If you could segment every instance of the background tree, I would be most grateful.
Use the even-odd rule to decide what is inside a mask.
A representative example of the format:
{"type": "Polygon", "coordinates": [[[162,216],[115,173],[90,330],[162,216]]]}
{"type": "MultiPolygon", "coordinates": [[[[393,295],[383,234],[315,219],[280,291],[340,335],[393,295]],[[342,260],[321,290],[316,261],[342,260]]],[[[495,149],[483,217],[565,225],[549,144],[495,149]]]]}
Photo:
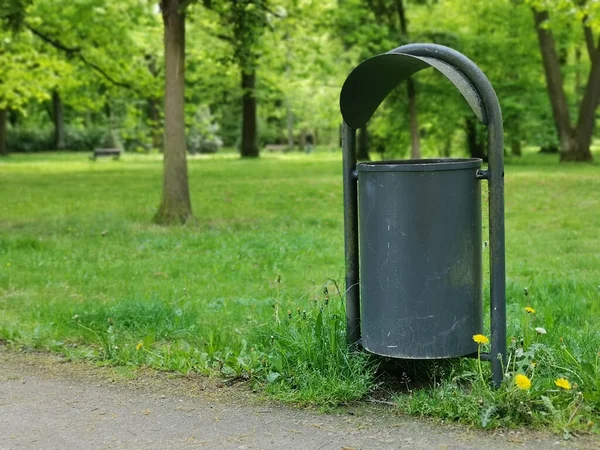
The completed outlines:
{"type": "MultiPolygon", "coordinates": [[[[571,123],[569,104],[565,90],[563,75],[561,71],[561,61],[551,26],[549,9],[546,3],[534,1],[532,5],[534,20],[542,57],[548,92],[552,106],[552,111],[560,143],[560,161],[593,161],[590,147],[596,119],[595,112],[600,99],[600,40],[595,41],[591,24],[585,10],[578,13],[583,31],[580,35],[584,38],[591,65],[588,76],[578,108],[576,124],[571,123]]],[[[554,6],[554,13],[559,14],[564,13],[564,3],[550,2],[550,7],[554,6]]],[[[577,8],[576,2],[567,2],[571,8],[577,8]]],[[[582,4],[586,7],[587,3],[582,4]]]]}
{"type": "Polygon", "coordinates": [[[164,137],[164,162],[163,191],[160,207],[154,218],[154,222],[161,224],[184,223],[189,220],[192,214],[187,168],[185,133],[185,28],[185,3],[180,0],[162,0],[161,6],[164,28],[165,80],[165,98],[164,102],[165,114],[164,137]]]}

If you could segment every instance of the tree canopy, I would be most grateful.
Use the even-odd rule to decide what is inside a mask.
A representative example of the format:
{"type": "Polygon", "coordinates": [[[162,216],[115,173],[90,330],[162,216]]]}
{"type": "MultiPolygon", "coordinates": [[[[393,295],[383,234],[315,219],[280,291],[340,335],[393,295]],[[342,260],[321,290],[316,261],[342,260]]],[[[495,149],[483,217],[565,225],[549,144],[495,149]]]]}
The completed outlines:
{"type": "MultiPolygon", "coordinates": [[[[264,144],[285,144],[288,148],[303,145],[305,134],[315,134],[318,145],[338,146],[340,121],[338,101],[340,86],[351,69],[365,58],[408,42],[432,42],[450,46],[466,54],[485,71],[497,91],[505,122],[507,150],[518,156],[523,146],[537,146],[547,151],[560,150],[562,160],[591,160],[590,146],[596,129],[600,74],[600,3],[581,0],[299,0],[205,0],[176,2],[185,19],[183,130],[188,151],[213,151],[222,145],[238,148],[242,156],[258,156],[264,144]]],[[[165,55],[162,12],[167,3],[148,0],[81,0],[66,3],[58,0],[7,0],[0,8],[0,110],[4,110],[7,150],[42,149],[61,118],[64,123],[65,148],[86,150],[109,130],[116,131],[127,151],[163,151],[165,110],[165,55]]],[[[396,156],[485,154],[485,143],[462,98],[436,73],[427,70],[414,77],[414,84],[396,89],[383,104],[368,125],[368,149],[396,156]]]]}

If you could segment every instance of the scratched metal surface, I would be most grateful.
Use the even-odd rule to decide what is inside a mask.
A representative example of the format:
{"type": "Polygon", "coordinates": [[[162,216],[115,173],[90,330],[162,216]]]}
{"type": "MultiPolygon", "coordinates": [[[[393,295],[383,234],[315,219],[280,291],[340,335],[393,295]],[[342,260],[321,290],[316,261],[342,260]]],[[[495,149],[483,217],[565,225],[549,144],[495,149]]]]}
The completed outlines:
{"type": "Polygon", "coordinates": [[[456,357],[474,353],[478,350],[471,336],[482,331],[483,308],[482,301],[482,239],[481,194],[480,181],[476,179],[476,171],[481,165],[481,159],[461,160],[429,160],[358,164],[359,238],[362,345],[371,352],[389,357],[422,359],[456,357]]]}

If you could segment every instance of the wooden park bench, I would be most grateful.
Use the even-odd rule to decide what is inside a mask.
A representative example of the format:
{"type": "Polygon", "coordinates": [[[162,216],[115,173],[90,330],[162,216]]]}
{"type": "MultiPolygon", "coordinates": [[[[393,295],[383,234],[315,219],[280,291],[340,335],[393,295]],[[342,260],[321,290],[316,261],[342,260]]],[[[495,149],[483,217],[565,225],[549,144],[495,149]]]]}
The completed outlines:
{"type": "Polygon", "coordinates": [[[121,149],[117,148],[96,148],[93,150],[93,154],[90,158],[90,159],[95,160],[99,157],[111,157],[116,160],[120,158],[122,152],[121,149]]]}

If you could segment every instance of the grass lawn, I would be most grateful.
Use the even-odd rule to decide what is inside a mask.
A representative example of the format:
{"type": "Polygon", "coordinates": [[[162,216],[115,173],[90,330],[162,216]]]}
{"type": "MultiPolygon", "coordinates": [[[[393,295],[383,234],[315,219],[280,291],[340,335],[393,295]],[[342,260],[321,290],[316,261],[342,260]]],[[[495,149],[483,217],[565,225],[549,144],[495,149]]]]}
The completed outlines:
{"type": "MultiPolygon", "coordinates": [[[[58,351],[72,358],[88,358],[123,365],[150,365],[161,369],[249,378],[285,400],[331,404],[363,397],[377,383],[370,358],[348,352],[343,345],[343,305],[334,285],[343,286],[343,244],[340,153],[323,151],[310,155],[266,155],[258,160],[240,160],[232,156],[192,157],[189,162],[191,192],[195,222],[189,226],[166,228],[149,223],[159,203],[163,167],[159,157],[127,155],[121,160],[90,161],[82,154],[13,155],[0,163],[0,342],[14,346],[58,351]]],[[[403,384],[409,392],[396,396],[401,410],[483,425],[548,424],[559,430],[597,430],[600,412],[600,165],[557,165],[556,156],[528,154],[506,166],[506,208],[508,307],[512,378],[496,393],[487,388],[488,368],[472,360],[427,369],[437,373],[430,387],[415,390],[408,374],[403,384]],[[532,388],[519,389],[514,382],[517,372],[531,380],[532,388]],[[559,388],[555,383],[558,378],[568,379],[572,389],[559,388]],[[548,334],[536,334],[534,327],[543,327],[548,334]],[[535,308],[535,314],[526,314],[525,306],[535,308]]]]}

